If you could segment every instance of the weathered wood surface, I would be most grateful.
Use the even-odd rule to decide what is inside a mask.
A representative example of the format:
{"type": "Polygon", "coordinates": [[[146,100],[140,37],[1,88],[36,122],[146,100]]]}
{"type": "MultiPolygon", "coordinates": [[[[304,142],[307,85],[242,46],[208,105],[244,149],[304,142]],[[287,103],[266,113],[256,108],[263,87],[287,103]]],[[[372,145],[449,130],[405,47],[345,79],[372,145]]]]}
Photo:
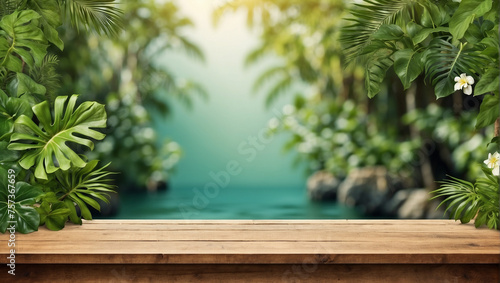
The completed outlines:
{"type": "MultiPolygon", "coordinates": [[[[124,277],[136,281],[142,275],[153,281],[168,275],[170,282],[200,280],[216,281],[231,278],[247,282],[259,282],[259,278],[290,281],[312,280],[319,282],[326,278],[356,278],[362,281],[368,278],[381,278],[369,282],[388,282],[387,278],[396,279],[400,282],[419,282],[411,279],[425,278],[441,279],[433,282],[460,282],[468,278],[475,282],[498,282],[500,262],[500,232],[486,229],[479,229],[447,220],[221,220],[94,220],[81,226],[69,225],[61,231],[55,232],[42,228],[37,232],[26,235],[16,233],[16,272],[23,278],[54,280],[57,274],[51,274],[55,269],[67,279],[101,275],[102,282],[119,281],[124,277]]],[[[0,282],[7,275],[6,262],[10,249],[7,245],[8,234],[0,235],[0,260],[3,266],[0,270],[0,282]]],[[[95,277],[90,282],[97,282],[95,277]]]]}
{"type": "Polygon", "coordinates": [[[40,282],[71,282],[75,283],[86,282],[92,283],[101,282],[105,283],[112,282],[215,282],[229,283],[234,282],[278,282],[305,282],[318,283],[322,282],[349,283],[358,283],[362,282],[375,283],[435,283],[499,283],[498,266],[484,265],[372,265],[361,264],[349,265],[342,264],[312,265],[284,265],[280,264],[264,265],[255,264],[249,265],[185,265],[170,264],[164,265],[129,265],[34,265],[20,266],[16,276],[0,275],[0,282],[25,282],[29,283],[40,282]]]}

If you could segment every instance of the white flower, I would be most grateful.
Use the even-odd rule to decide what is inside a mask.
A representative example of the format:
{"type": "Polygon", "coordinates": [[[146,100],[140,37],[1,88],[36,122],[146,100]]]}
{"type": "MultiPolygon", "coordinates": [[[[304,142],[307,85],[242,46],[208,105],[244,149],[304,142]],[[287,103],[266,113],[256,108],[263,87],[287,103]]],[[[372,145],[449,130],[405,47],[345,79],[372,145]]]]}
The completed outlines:
{"type": "Polygon", "coordinates": [[[500,175],[500,155],[498,152],[492,153],[494,154],[489,153],[488,158],[488,159],[484,161],[488,168],[493,169],[492,171],[493,175],[498,176],[500,175]]]}
{"type": "Polygon", "coordinates": [[[474,84],[474,80],[473,77],[469,76],[468,76],[464,73],[461,74],[461,75],[454,78],[454,79],[456,83],[454,86],[454,91],[463,89],[463,92],[468,95],[472,94],[472,89],[471,85],[474,84]]]}

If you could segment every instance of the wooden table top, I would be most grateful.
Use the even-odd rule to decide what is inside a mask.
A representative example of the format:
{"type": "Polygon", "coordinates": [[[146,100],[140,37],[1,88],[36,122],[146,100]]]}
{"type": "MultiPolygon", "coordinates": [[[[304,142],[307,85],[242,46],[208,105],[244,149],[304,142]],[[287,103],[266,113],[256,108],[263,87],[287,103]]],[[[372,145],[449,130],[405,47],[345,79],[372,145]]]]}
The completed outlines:
{"type": "MultiPolygon", "coordinates": [[[[16,233],[16,264],[27,263],[56,263],[79,264],[101,263],[112,264],[134,263],[139,264],[215,264],[267,264],[271,263],[290,264],[312,262],[331,264],[370,264],[374,263],[391,264],[467,264],[471,263],[500,264],[500,231],[490,230],[485,228],[477,229],[471,224],[461,224],[452,220],[95,220],[86,222],[81,226],[68,224],[63,230],[55,232],[41,227],[39,231],[27,235],[16,233]]],[[[0,236],[0,263],[6,263],[10,249],[7,245],[8,232],[0,236]]]]}

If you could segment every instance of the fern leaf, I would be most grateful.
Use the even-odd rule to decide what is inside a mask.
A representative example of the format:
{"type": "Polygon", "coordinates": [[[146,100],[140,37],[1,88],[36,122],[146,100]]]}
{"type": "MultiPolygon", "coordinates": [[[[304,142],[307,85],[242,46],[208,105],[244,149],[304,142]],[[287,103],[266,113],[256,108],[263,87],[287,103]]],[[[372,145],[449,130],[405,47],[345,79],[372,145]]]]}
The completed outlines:
{"type": "Polygon", "coordinates": [[[45,57],[40,67],[36,67],[30,70],[30,75],[33,80],[37,83],[45,87],[46,91],[45,96],[46,98],[51,104],[55,99],[58,91],[60,87],[60,80],[61,76],[57,73],[56,68],[59,62],[57,56],[53,54],[51,54],[45,57]]]}
{"type": "Polygon", "coordinates": [[[0,1],[0,20],[4,16],[8,15],[14,12],[17,8],[21,1],[17,0],[3,0],[5,1],[0,1]]]}

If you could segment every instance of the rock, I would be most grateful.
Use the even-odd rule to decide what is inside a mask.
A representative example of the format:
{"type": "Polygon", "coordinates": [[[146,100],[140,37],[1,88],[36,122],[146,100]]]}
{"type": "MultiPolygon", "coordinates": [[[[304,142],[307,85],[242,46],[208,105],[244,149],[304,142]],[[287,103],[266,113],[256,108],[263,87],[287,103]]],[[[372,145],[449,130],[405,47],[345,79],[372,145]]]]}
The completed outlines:
{"type": "Polygon", "coordinates": [[[440,202],[441,201],[436,200],[432,200],[427,203],[425,218],[428,219],[448,219],[450,214],[449,210],[446,214],[444,213],[445,209],[445,205],[442,206],[437,209],[435,209],[439,206],[440,202]]]}
{"type": "Polygon", "coordinates": [[[340,182],[334,175],[329,172],[325,171],[318,171],[309,177],[307,181],[307,192],[310,199],[316,201],[335,200],[337,196],[337,192],[340,182]]]}
{"type": "Polygon", "coordinates": [[[427,209],[429,202],[430,195],[427,189],[414,189],[409,192],[407,199],[404,202],[399,209],[397,213],[398,218],[403,219],[421,219],[425,218],[428,209],[427,209]]]}
{"type": "Polygon", "coordinates": [[[407,200],[412,191],[412,189],[403,189],[405,190],[400,190],[396,192],[392,198],[384,205],[383,210],[383,214],[386,216],[393,217],[397,217],[398,211],[403,203],[407,200]]]}
{"type": "Polygon", "coordinates": [[[338,192],[338,202],[351,206],[356,206],[362,209],[365,214],[375,216],[386,216],[385,204],[391,199],[394,194],[402,188],[402,181],[390,174],[385,167],[378,166],[376,167],[368,167],[352,170],[339,187],[338,192]]]}

